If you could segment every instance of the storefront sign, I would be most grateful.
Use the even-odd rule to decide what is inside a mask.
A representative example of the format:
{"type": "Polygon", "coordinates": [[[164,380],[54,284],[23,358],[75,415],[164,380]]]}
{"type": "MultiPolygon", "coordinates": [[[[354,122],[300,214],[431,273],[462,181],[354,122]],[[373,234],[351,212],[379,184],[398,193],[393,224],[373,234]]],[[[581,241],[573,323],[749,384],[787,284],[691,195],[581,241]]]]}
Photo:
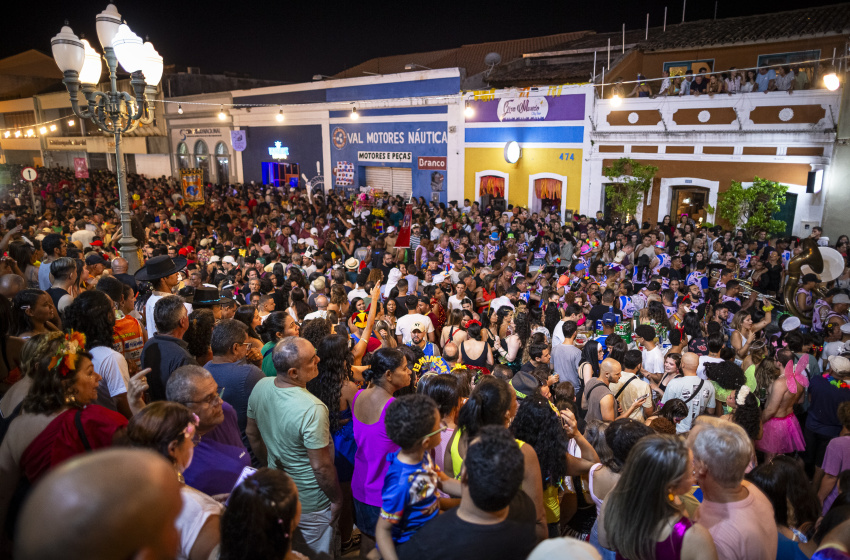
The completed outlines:
{"type": "Polygon", "coordinates": [[[437,156],[420,156],[418,159],[418,170],[446,170],[447,164],[447,157],[437,156]]]}
{"type": "Polygon", "coordinates": [[[365,162],[391,162],[412,163],[412,152],[376,152],[358,151],[358,160],[365,162]]]}
{"type": "Polygon", "coordinates": [[[556,96],[527,96],[517,94],[490,100],[472,100],[467,103],[473,110],[473,115],[465,118],[465,122],[504,122],[527,121],[583,121],[585,117],[586,94],[581,93],[556,96]]]}
{"type": "Polygon", "coordinates": [[[221,136],[221,130],[218,128],[185,128],[183,129],[179,129],[178,133],[181,137],[181,141],[185,141],[189,137],[217,137],[221,136]]]}
{"type": "Polygon", "coordinates": [[[269,147],[268,152],[271,157],[277,160],[282,159],[287,159],[289,152],[289,147],[282,147],[282,141],[276,141],[274,147],[269,147]]]}
{"type": "Polygon", "coordinates": [[[231,144],[234,150],[240,152],[245,151],[247,143],[246,140],[245,131],[239,130],[231,131],[231,144]]]}
{"type": "Polygon", "coordinates": [[[86,151],[86,138],[47,138],[47,150],[63,150],[86,151]]]}
{"type": "Polygon", "coordinates": [[[545,97],[526,97],[524,98],[503,98],[499,100],[497,108],[497,116],[500,121],[511,120],[545,120],[548,113],[548,102],[545,97]]]}
{"type": "Polygon", "coordinates": [[[76,178],[89,178],[89,174],[87,166],[86,158],[73,158],[74,169],[76,178]]]}

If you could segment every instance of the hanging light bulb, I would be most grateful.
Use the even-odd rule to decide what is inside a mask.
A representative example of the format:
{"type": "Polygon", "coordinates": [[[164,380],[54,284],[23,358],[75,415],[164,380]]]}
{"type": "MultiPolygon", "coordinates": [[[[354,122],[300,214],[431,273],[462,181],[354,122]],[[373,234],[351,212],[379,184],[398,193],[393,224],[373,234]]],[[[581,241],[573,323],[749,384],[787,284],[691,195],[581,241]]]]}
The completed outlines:
{"type": "Polygon", "coordinates": [[[464,113],[467,118],[470,118],[474,116],[475,112],[468,102],[466,102],[465,107],[464,113]]]}
{"type": "Polygon", "coordinates": [[[279,122],[283,122],[285,119],[283,112],[281,107],[279,110],[279,112],[276,116],[276,120],[279,122]]]}
{"type": "Polygon", "coordinates": [[[75,125],[75,121],[73,119],[69,119],[67,123],[69,127],[73,127],[75,125]]]}
{"type": "Polygon", "coordinates": [[[840,85],[840,81],[836,73],[832,72],[824,76],[823,81],[825,86],[828,90],[833,91],[837,90],[840,85]]]}
{"type": "Polygon", "coordinates": [[[613,107],[618,107],[622,104],[622,100],[620,96],[616,94],[611,98],[611,103],[613,107]]]}
{"type": "Polygon", "coordinates": [[[177,113],[182,115],[183,113],[182,105],[180,104],[178,104],[178,106],[177,113]]]}
{"type": "Polygon", "coordinates": [[[5,139],[6,138],[9,138],[11,136],[11,132],[7,130],[4,134],[5,139]]]}
{"type": "Polygon", "coordinates": [[[226,118],[226,113],[224,112],[223,105],[220,108],[220,113],[219,111],[218,118],[221,120],[225,120],[226,118]]]}
{"type": "Polygon", "coordinates": [[[359,117],[356,107],[352,107],[352,111],[350,117],[353,120],[357,120],[359,117]]]}
{"type": "Polygon", "coordinates": [[[43,126],[39,128],[39,133],[43,135],[47,133],[48,131],[47,127],[43,126]]]}
{"type": "Polygon", "coordinates": [[[55,131],[57,130],[57,126],[55,124],[51,124],[49,128],[51,132],[55,131]]]}
{"type": "Polygon", "coordinates": [[[22,134],[20,130],[16,130],[14,134],[16,138],[20,138],[22,134]]]}
{"type": "Polygon", "coordinates": [[[29,137],[36,135],[34,129],[31,128],[27,130],[26,135],[29,137]]]}

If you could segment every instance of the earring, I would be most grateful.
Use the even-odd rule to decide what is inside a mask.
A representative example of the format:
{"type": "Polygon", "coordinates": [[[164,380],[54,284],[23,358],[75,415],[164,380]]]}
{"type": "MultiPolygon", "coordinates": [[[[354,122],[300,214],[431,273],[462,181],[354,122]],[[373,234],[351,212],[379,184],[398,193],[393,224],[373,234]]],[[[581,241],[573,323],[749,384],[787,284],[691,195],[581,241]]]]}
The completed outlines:
{"type": "Polygon", "coordinates": [[[675,495],[671,492],[669,492],[667,496],[668,501],[673,502],[675,501],[675,495]]]}
{"type": "Polygon", "coordinates": [[[70,393],[66,394],[65,399],[64,399],[66,404],[70,404],[75,402],[75,396],[73,393],[70,393]]]}

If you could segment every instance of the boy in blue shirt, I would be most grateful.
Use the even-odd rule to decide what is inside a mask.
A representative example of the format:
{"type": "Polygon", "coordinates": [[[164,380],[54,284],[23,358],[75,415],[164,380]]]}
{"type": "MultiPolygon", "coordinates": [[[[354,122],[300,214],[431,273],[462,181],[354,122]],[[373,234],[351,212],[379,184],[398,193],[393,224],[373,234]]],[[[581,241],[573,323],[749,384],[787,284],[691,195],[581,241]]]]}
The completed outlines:
{"type": "Polygon", "coordinates": [[[401,449],[386,456],[391,464],[386,474],[382,494],[382,507],[376,529],[376,542],[384,560],[397,560],[396,545],[407,542],[416,531],[439,513],[439,501],[436,491],[438,487],[451,495],[460,496],[460,484],[439,472],[433,464],[430,453],[441,441],[442,425],[437,405],[430,397],[420,394],[412,394],[395,399],[388,407],[385,416],[387,436],[401,449]]]}

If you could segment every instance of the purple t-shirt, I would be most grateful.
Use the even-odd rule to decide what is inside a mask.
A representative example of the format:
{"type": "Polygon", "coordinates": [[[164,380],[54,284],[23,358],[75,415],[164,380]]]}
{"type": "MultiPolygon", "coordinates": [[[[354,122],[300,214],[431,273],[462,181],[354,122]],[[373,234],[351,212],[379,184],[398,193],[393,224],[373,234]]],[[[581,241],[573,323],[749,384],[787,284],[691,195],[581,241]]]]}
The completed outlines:
{"type": "MultiPolygon", "coordinates": [[[[826,474],[837,477],[841,472],[850,468],[850,436],[843,436],[832,439],[827,446],[822,468],[826,474]]],[[[838,494],[838,485],[836,480],[836,485],[824,501],[823,514],[825,515],[831,506],[838,494]]]]}
{"type": "Polygon", "coordinates": [[[223,402],[224,421],[210,432],[204,435],[194,450],[194,456],[188,469],[183,473],[186,484],[211,496],[219,494],[230,493],[244,467],[251,466],[251,457],[242,442],[235,410],[230,404],[223,402]]]}

